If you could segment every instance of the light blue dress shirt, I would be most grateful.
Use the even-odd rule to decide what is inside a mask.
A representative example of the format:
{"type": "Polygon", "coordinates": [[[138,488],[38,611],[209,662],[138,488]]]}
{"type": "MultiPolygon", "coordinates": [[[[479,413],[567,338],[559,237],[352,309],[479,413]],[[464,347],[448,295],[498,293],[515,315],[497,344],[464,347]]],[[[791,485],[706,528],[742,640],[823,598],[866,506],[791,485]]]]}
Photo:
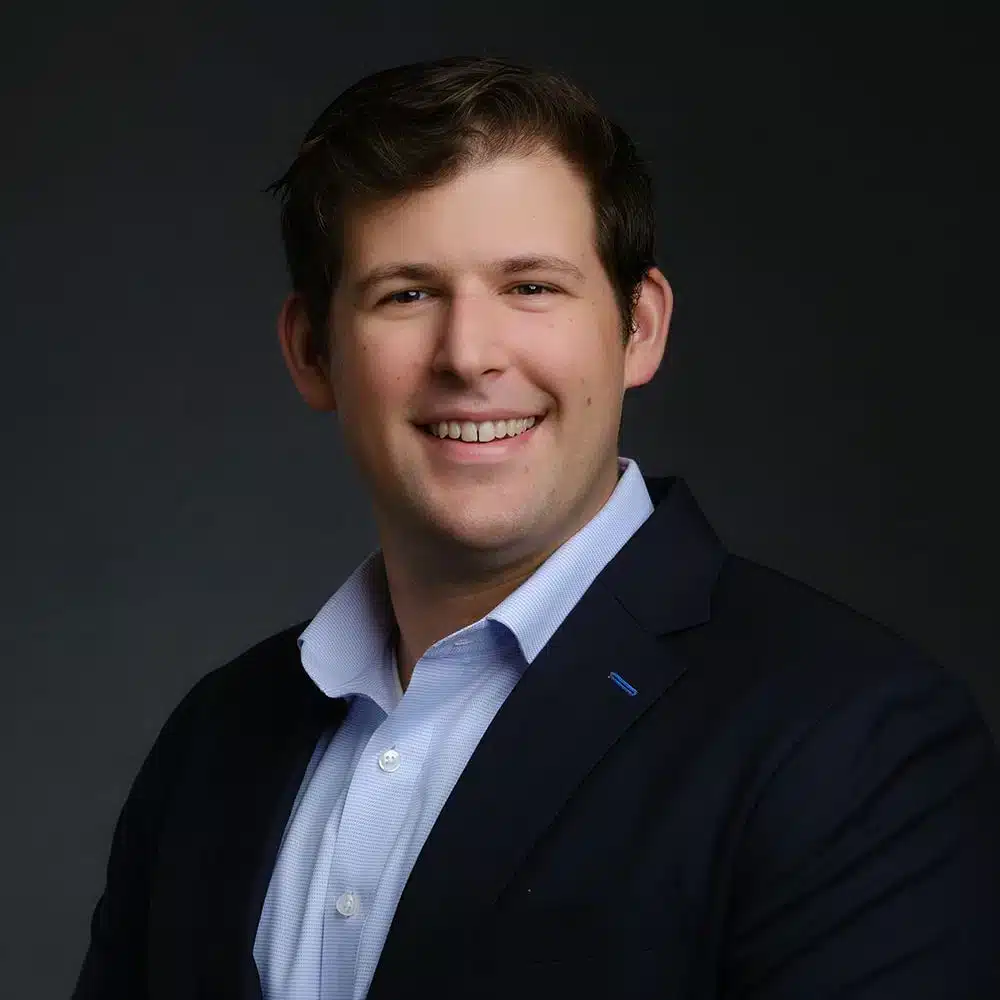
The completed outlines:
{"type": "Polygon", "coordinates": [[[426,838],[484,732],[524,672],[600,572],[654,510],[637,463],[620,456],[618,484],[603,508],[488,615],[436,642],[417,662],[405,694],[400,687],[391,632],[394,624],[380,549],[371,554],[333,595],[298,638],[303,667],[318,688],[331,698],[347,697],[350,705],[340,725],[320,738],[306,770],[287,823],[258,924],[254,952],[265,1000],[362,1000],[366,995],[402,891],[426,838]]]}

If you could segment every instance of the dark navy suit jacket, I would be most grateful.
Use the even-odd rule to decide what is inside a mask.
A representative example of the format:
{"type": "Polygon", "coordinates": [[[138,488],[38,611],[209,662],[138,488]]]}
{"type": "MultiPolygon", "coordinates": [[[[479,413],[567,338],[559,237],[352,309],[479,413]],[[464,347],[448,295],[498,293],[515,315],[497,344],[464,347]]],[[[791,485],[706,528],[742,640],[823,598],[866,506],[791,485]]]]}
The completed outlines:
{"type": "MultiPolygon", "coordinates": [[[[656,510],[594,582],[505,701],[455,786],[406,884],[367,997],[372,998],[562,998],[991,1000],[1000,997],[1000,766],[996,746],[965,684],[883,627],[805,585],[724,550],[681,478],[646,479],[656,510]],[[608,677],[613,670],[630,682],[634,695],[608,677]]],[[[91,939],[74,995],[79,1000],[260,999],[252,948],[260,911],[289,811],[318,736],[342,718],[347,703],[322,696],[301,668],[296,641],[304,621],[273,636],[200,680],[167,720],[133,784],[114,833],[104,890],[93,912],[91,939]]]]}

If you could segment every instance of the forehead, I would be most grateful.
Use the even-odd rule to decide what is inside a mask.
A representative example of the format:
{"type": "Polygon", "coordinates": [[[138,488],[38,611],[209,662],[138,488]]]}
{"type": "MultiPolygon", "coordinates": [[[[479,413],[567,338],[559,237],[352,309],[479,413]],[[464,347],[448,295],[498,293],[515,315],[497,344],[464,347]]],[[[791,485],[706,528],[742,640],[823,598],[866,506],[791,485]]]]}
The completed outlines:
{"type": "Polygon", "coordinates": [[[528,254],[565,257],[585,271],[597,265],[593,213],[586,182],[560,157],[548,152],[502,157],[470,166],[456,176],[432,188],[409,193],[345,213],[343,273],[354,277],[371,269],[406,260],[428,260],[443,268],[465,268],[477,262],[528,254]]]}

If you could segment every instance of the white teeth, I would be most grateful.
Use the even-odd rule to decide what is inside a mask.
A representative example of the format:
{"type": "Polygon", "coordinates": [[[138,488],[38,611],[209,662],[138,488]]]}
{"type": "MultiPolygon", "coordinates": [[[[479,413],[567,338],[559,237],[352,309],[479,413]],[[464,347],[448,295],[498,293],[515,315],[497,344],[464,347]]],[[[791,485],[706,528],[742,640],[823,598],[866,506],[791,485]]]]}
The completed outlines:
{"type": "Polygon", "coordinates": [[[536,417],[532,417],[493,421],[485,421],[478,424],[471,421],[443,421],[428,426],[429,431],[440,438],[447,438],[469,442],[487,442],[497,439],[515,436],[532,427],[536,422],[536,417]]]}

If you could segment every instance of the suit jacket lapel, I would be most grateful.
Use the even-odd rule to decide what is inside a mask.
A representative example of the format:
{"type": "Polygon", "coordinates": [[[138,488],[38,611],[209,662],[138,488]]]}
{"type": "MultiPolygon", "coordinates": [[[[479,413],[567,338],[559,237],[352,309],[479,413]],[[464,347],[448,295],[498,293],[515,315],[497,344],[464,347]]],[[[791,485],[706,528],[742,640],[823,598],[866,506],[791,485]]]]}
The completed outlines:
{"type": "Polygon", "coordinates": [[[627,728],[670,687],[686,666],[659,638],[665,633],[699,624],[709,618],[711,589],[726,553],[681,479],[646,480],[656,510],[592,585],[523,676],[484,734],[425,843],[403,892],[368,994],[370,1000],[387,1000],[404,995],[436,995],[463,940],[471,941],[478,919],[486,914],[523,858],[573,791],[627,728]],[[619,670],[637,691],[632,697],[610,680],[610,671],[619,670]]]}

